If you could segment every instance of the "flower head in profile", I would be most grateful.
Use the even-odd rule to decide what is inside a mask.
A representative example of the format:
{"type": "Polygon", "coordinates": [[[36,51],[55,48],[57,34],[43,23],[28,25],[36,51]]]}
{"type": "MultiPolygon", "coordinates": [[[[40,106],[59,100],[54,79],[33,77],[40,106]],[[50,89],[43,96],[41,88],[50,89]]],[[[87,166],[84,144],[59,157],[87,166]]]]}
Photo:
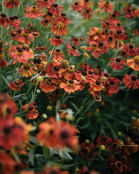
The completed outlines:
{"type": "Polygon", "coordinates": [[[30,18],[37,18],[43,15],[43,12],[42,14],[43,10],[39,10],[39,8],[35,6],[32,6],[31,8],[27,5],[25,9],[27,12],[28,13],[25,13],[26,16],[30,18]]]}
{"type": "Polygon", "coordinates": [[[132,8],[129,4],[127,7],[123,8],[123,12],[125,13],[125,18],[130,18],[135,17],[135,14],[132,10],[132,8]]]}
{"type": "Polygon", "coordinates": [[[57,166],[49,167],[51,166],[46,166],[44,170],[44,172],[39,172],[39,174],[45,174],[43,173],[48,174],[69,174],[69,172],[64,170],[64,171],[60,169],[60,167],[56,165],[57,166]]]}
{"type": "Polygon", "coordinates": [[[25,112],[26,110],[27,116],[27,118],[30,119],[36,119],[37,118],[39,113],[38,110],[35,109],[37,108],[34,104],[36,103],[33,102],[32,101],[30,105],[26,104],[22,107],[25,112]]]}
{"type": "Polygon", "coordinates": [[[52,38],[50,38],[51,43],[50,41],[50,43],[53,45],[59,46],[59,45],[63,44],[63,39],[60,39],[62,38],[58,35],[56,35],[52,38]]]}
{"type": "Polygon", "coordinates": [[[8,0],[4,1],[4,3],[5,7],[9,9],[12,8],[13,10],[14,6],[16,9],[20,3],[20,0],[8,0]]]}
{"type": "Polygon", "coordinates": [[[134,58],[128,59],[127,60],[127,65],[131,68],[136,71],[139,71],[139,55],[135,56],[134,58]]]}
{"type": "Polygon", "coordinates": [[[112,68],[112,69],[116,70],[120,70],[123,69],[123,68],[126,64],[126,60],[124,59],[122,59],[118,57],[116,58],[111,58],[110,61],[111,61],[110,64],[112,68]]]}
{"type": "Polygon", "coordinates": [[[4,59],[4,55],[1,51],[0,54],[0,68],[8,66],[9,63],[4,59]]]}
{"type": "Polygon", "coordinates": [[[45,92],[46,93],[52,92],[56,90],[57,88],[57,80],[56,79],[48,78],[47,79],[40,83],[40,86],[41,90],[45,92]]]}
{"type": "Polygon", "coordinates": [[[5,13],[1,13],[0,18],[0,25],[4,25],[3,26],[8,24],[9,22],[9,21],[5,13]]]}

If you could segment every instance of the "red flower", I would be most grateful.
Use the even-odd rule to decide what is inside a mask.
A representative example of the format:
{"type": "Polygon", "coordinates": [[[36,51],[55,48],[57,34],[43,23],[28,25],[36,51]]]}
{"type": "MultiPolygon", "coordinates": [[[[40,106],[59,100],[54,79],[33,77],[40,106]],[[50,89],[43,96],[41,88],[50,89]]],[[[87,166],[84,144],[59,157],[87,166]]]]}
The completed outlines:
{"type": "Polygon", "coordinates": [[[119,90],[120,80],[114,77],[112,78],[113,77],[109,77],[109,81],[108,79],[107,84],[109,86],[105,87],[108,89],[108,94],[111,95],[118,92],[119,90]]]}
{"type": "Polygon", "coordinates": [[[123,8],[124,13],[126,13],[125,16],[125,18],[128,18],[135,17],[135,14],[132,10],[132,8],[129,4],[127,7],[123,8]]]}
{"type": "Polygon", "coordinates": [[[37,18],[43,15],[42,11],[43,13],[43,10],[39,10],[36,6],[32,6],[31,8],[27,5],[25,9],[27,12],[28,13],[25,13],[26,16],[30,18],[37,18]]]}
{"type": "Polygon", "coordinates": [[[66,47],[70,49],[68,50],[69,49],[65,49],[68,51],[69,55],[73,54],[75,56],[79,56],[79,52],[73,44],[71,47],[69,43],[67,43],[66,47]]]}
{"type": "Polygon", "coordinates": [[[75,1],[74,4],[71,5],[71,8],[75,11],[81,11],[82,7],[80,3],[80,2],[75,1]]]}
{"type": "Polygon", "coordinates": [[[114,39],[123,40],[124,40],[126,36],[125,36],[124,32],[125,33],[123,30],[119,29],[117,29],[115,33],[113,35],[114,39]]]}
{"type": "Polygon", "coordinates": [[[60,88],[64,88],[65,91],[69,93],[74,92],[80,90],[81,86],[79,84],[76,80],[68,80],[67,83],[65,83],[61,82],[60,84],[60,88]]]}
{"type": "Polygon", "coordinates": [[[5,13],[1,13],[0,18],[0,25],[7,25],[9,22],[8,18],[7,18],[5,13]]]}
{"type": "Polygon", "coordinates": [[[1,156],[0,160],[0,164],[1,168],[0,170],[1,174],[13,174],[14,170],[14,167],[16,163],[15,162],[6,152],[2,151],[0,151],[0,156],[1,156]]]}
{"type": "Polygon", "coordinates": [[[45,75],[48,75],[52,77],[53,78],[58,78],[62,77],[61,72],[60,74],[61,64],[58,62],[53,62],[55,63],[50,63],[46,69],[47,74],[45,75]]]}
{"type": "Polygon", "coordinates": [[[133,48],[135,47],[130,43],[127,43],[129,44],[123,46],[123,51],[126,52],[127,57],[128,56],[135,56],[136,52],[137,52],[137,48],[133,48]]]}
{"type": "Polygon", "coordinates": [[[109,136],[105,135],[107,136],[100,135],[97,139],[97,145],[101,146],[99,145],[105,145],[107,149],[108,147],[109,149],[109,147],[112,142],[112,140],[109,136]]]}
{"type": "Polygon", "coordinates": [[[108,2],[108,1],[99,0],[102,2],[100,3],[98,3],[99,8],[103,9],[104,7],[105,12],[111,12],[113,9],[113,4],[108,2]]]}
{"type": "Polygon", "coordinates": [[[126,64],[126,60],[124,59],[122,59],[118,57],[116,58],[110,58],[110,62],[111,60],[110,64],[112,68],[112,69],[116,70],[120,70],[123,69],[123,68],[126,64]]]}
{"type": "Polygon", "coordinates": [[[90,47],[89,47],[85,50],[90,51],[91,51],[93,56],[95,57],[93,58],[98,58],[101,50],[102,49],[98,48],[98,46],[96,44],[92,43],[90,43],[90,47]]]}
{"type": "Polygon", "coordinates": [[[40,83],[40,87],[42,91],[46,92],[46,93],[55,91],[57,88],[56,83],[57,85],[57,80],[51,78],[47,78],[46,80],[40,83]]]}
{"type": "Polygon", "coordinates": [[[9,84],[9,87],[13,90],[17,89],[17,91],[20,91],[22,86],[24,85],[24,84],[21,79],[20,79],[16,80],[16,81],[9,84]]]}
{"type": "Polygon", "coordinates": [[[92,4],[93,3],[89,1],[91,0],[80,0],[80,3],[83,8],[87,8],[91,7],[92,4]]]}
{"type": "Polygon", "coordinates": [[[74,42],[74,45],[80,45],[79,39],[76,37],[74,38],[73,39],[72,37],[71,42],[74,42]]]}
{"type": "Polygon", "coordinates": [[[82,167],[82,169],[79,169],[78,174],[87,174],[85,173],[89,174],[87,173],[92,174],[94,173],[95,174],[95,170],[94,169],[89,171],[89,169],[88,171],[86,167],[82,167]]]}
{"type": "Polygon", "coordinates": [[[63,11],[63,7],[59,5],[56,3],[52,4],[52,5],[49,10],[50,13],[57,15],[61,12],[63,11]]]}
{"type": "Polygon", "coordinates": [[[18,16],[13,16],[8,18],[8,22],[7,25],[4,26],[4,28],[8,28],[7,27],[10,23],[10,27],[12,27],[19,28],[20,24],[21,24],[21,22],[18,18],[18,16]]]}
{"type": "Polygon", "coordinates": [[[136,75],[131,75],[125,74],[125,78],[123,78],[124,83],[126,87],[131,88],[133,85],[133,89],[138,89],[139,87],[139,78],[138,80],[136,75]]]}
{"type": "MultiPolygon", "coordinates": [[[[47,166],[46,168],[45,166],[44,172],[39,172],[39,174],[69,174],[68,171],[66,171],[60,170],[59,166],[52,166],[54,167],[47,166]]],[[[21,174],[22,174],[22,173],[21,172],[21,174]]],[[[26,174],[26,173],[25,172],[25,174],[26,174]]],[[[28,173],[27,172],[27,174],[28,174],[28,173]]]]}
{"type": "Polygon", "coordinates": [[[82,15],[84,18],[85,19],[91,19],[92,17],[93,12],[91,8],[88,7],[88,8],[83,9],[82,11],[82,15]]]}
{"type": "Polygon", "coordinates": [[[50,38],[51,44],[54,45],[58,46],[59,45],[63,44],[63,39],[60,39],[62,38],[58,35],[54,35],[56,36],[54,38],[50,38]]]}
{"type": "Polygon", "coordinates": [[[26,111],[27,115],[28,120],[29,119],[33,119],[37,118],[39,113],[36,109],[37,107],[33,105],[36,103],[32,102],[31,103],[30,105],[26,104],[21,108],[26,111]]]}
{"type": "Polygon", "coordinates": [[[93,79],[90,81],[90,85],[91,89],[93,89],[95,91],[101,91],[103,88],[104,87],[102,82],[100,81],[102,80],[97,79],[93,79]]]}
{"type": "Polygon", "coordinates": [[[81,156],[86,158],[87,159],[91,159],[94,155],[94,151],[95,145],[93,143],[89,144],[90,143],[83,142],[81,145],[80,154],[81,156]]]}
{"type": "Polygon", "coordinates": [[[17,48],[13,45],[10,49],[10,50],[9,54],[11,59],[14,59],[13,64],[18,63],[16,62],[23,63],[27,63],[29,59],[33,58],[33,53],[29,51],[25,50],[24,51],[21,47],[17,47],[17,48]]]}
{"type": "Polygon", "coordinates": [[[22,43],[25,44],[29,45],[31,42],[29,42],[34,40],[34,36],[30,33],[28,31],[24,30],[25,31],[22,31],[20,35],[18,35],[20,36],[16,38],[17,41],[22,43]]]}
{"type": "Polygon", "coordinates": [[[15,6],[15,8],[20,4],[20,0],[6,0],[8,1],[4,1],[4,6],[5,4],[6,8],[11,9],[9,8],[14,8],[15,6]]]}

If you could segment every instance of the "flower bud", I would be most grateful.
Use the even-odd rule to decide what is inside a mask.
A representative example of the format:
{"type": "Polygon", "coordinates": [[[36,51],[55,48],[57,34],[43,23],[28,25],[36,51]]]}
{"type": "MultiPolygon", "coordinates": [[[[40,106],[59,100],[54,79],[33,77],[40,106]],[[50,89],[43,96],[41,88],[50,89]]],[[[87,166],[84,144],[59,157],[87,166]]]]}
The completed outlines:
{"type": "Polygon", "coordinates": [[[42,114],[42,117],[46,119],[47,119],[47,115],[46,114],[42,114]]]}
{"type": "Polygon", "coordinates": [[[84,55],[84,57],[88,59],[89,57],[90,56],[86,53],[82,54],[84,55]]]}
{"type": "Polygon", "coordinates": [[[104,145],[100,145],[100,150],[106,150],[106,147],[104,145]]]}
{"type": "Polygon", "coordinates": [[[84,46],[79,47],[83,50],[87,50],[85,49],[88,47],[84,46]]]}
{"type": "Polygon", "coordinates": [[[37,82],[42,82],[43,81],[43,77],[41,76],[39,76],[35,79],[37,79],[37,82]]]}
{"type": "Polygon", "coordinates": [[[48,105],[47,108],[47,110],[52,110],[52,106],[48,105]]]}

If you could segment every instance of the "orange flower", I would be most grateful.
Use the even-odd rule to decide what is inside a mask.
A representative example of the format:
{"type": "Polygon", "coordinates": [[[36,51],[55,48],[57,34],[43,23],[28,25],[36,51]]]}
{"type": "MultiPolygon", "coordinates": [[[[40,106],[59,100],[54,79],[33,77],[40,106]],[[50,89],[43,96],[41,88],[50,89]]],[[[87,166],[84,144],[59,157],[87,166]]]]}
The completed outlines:
{"type": "Polygon", "coordinates": [[[8,18],[7,18],[5,13],[1,13],[0,18],[0,25],[5,25],[9,23],[9,22],[8,18]]]}
{"type": "Polygon", "coordinates": [[[50,8],[52,4],[55,0],[37,0],[37,4],[39,8],[41,7],[50,8]]]}
{"type": "Polygon", "coordinates": [[[40,83],[40,87],[42,91],[46,92],[46,93],[55,91],[57,88],[56,84],[54,84],[58,82],[56,80],[51,78],[47,78],[46,80],[40,83]]]}
{"type": "Polygon", "coordinates": [[[139,71],[139,55],[135,56],[134,58],[128,59],[127,60],[127,65],[131,68],[136,71],[139,71]]]}
{"type": "Polygon", "coordinates": [[[16,38],[17,41],[22,43],[25,44],[29,45],[31,42],[29,42],[34,40],[34,36],[32,34],[25,30],[26,31],[22,31],[18,38],[16,38]]]}
{"type": "Polygon", "coordinates": [[[91,7],[92,3],[92,2],[89,1],[91,0],[80,0],[80,5],[84,7],[84,8],[88,8],[91,7]]]}
{"type": "Polygon", "coordinates": [[[139,8],[136,8],[134,11],[135,15],[139,18],[139,8]]]}
{"type": "Polygon", "coordinates": [[[95,91],[101,91],[103,88],[104,87],[102,82],[100,81],[102,80],[96,79],[92,79],[90,82],[90,87],[95,91]]]}
{"type": "Polygon", "coordinates": [[[27,12],[28,13],[25,13],[26,16],[30,18],[36,18],[42,16],[43,15],[42,11],[43,13],[43,10],[39,10],[36,6],[32,6],[31,8],[27,5],[25,9],[27,12]]]}
{"type": "Polygon", "coordinates": [[[54,62],[58,62],[57,61],[61,62],[65,57],[61,49],[57,49],[54,51],[50,51],[49,53],[50,55],[54,55],[53,60],[54,62]]]}
{"type": "Polygon", "coordinates": [[[74,92],[80,90],[81,86],[82,85],[78,85],[80,84],[75,80],[68,80],[67,83],[65,83],[61,82],[60,84],[60,88],[64,88],[65,91],[69,93],[74,92]]]}
{"type": "Polygon", "coordinates": [[[75,56],[79,56],[79,52],[73,44],[71,47],[69,43],[67,43],[66,47],[69,49],[65,49],[68,51],[69,55],[73,54],[75,56]]]}
{"type": "Polygon", "coordinates": [[[58,46],[62,44],[63,44],[63,39],[60,39],[62,38],[58,35],[54,35],[56,36],[52,38],[50,38],[51,43],[50,44],[58,46]]]}
{"type": "Polygon", "coordinates": [[[47,166],[46,168],[45,166],[44,172],[39,172],[39,174],[69,174],[68,171],[62,171],[64,170],[61,171],[59,166],[52,166],[54,167],[47,166]]]}
{"type": "Polygon", "coordinates": [[[37,118],[39,113],[36,109],[37,107],[33,105],[36,103],[32,102],[31,103],[30,105],[26,104],[22,107],[23,109],[24,110],[25,110],[27,114],[27,118],[30,119],[36,119],[37,118]]]}
{"type": "Polygon", "coordinates": [[[19,70],[19,73],[26,77],[29,77],[33,75],[33,70],[29,63],[22,65],[19,70]]]}
{"type": "Polygon", "coordinates": [[[124,68],[123,67],[126,65],[126,60],[122,59],[117,57],[118,58],[110,58],[110,62],[111,60],[110,64],[112,68],[112,69],[116,70],[120,70],[124,68]]]}
{"type": "Polygon", "coordinates": [[[15,47],[14,44],[10,49],[10,50],[9,54],[11,59],[14,59],[13,64],[18,63],[16,62],[23,63],[27,63],[29,59],[33,58],[33,53],[29,51],[25,50],[24,51],[21,47],[17,46],[19,47],[15,47]]]}
{"type": "Polygon", "coordinates": [[[67,31],[67,25],[66,25],[62,22],[60,20],[56,20],[53,24],[51,28],[51,31],[55,34],[59,35],[63,35],[67,34],[68,29],[67,31]]]}

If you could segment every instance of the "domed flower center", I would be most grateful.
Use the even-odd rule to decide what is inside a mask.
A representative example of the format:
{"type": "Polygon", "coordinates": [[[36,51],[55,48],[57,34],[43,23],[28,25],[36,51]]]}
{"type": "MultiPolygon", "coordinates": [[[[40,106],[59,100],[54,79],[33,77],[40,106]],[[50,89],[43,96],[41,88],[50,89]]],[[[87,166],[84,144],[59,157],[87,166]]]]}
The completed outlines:
{"type": "Polygon", "coordinates": [[[54,66],[54,70],[57,71],[61,70],[60,69],[60,67],[58,66],[54,66]]]}
{"type": "Polygon", "coordinates": [[[102,34],[102,30],[98,29],[97,29],[96,33],[97,35],[101,35],[102,34]]]}
{"type": "Polygon", "coordinates": [[[90,69],[88,72],[89,75],[93,75],[93,73],[90,69]]]}
{"type": "Polygon", "coordinates": [[[44,4],[45,3],[49,0],[43,0],[44,4]]]}
{"type": "Polygon", "coordinates": [[[109,6],[109,2],[108,1],[104,1],[104,6],[107,7],[109,6]]]}
{"type": "Polygon", "coordinates": [[[70,47],[73,48],[71,49],[76,50],[76,47],[74,45],[70,47]]]}
{"type": "Polygon", "coordinates": [[[28,63],[24,65],[25,70],[29,70],[30,68],[30,64],[28,63]]]}
{"type": "Polygon", "coordinates": [[[61,16],[65,17],[67,15],[65,13],[61,13],[61,16]]]}
{"type": "Polygon", "coordinates": [[[57,54],[57,55],[62,53],[61,49],[56,49],[55,53],[57,54]]]}
{"type": "Polygon", "coordinates": [[[138,64],[139,64],[139,56],[135,56],[134,59],[135,63],[138,64]]]}
{"type": "Polygon", "coordinates": [[[4,58],[4,54],[2,53],[0,53],[0,60],[3,60],[4,58]]]}
{"type": "Polygon", "coordinates": [[[25,31],[23,32],[23,36],[28,37],[29,36],[29,32],[25,31]]]}
{"type": "Polygon", "coordinates": [[[74,5],[78,5],[78,2],[75,2],[74,5]]]}
{"type": "Polygon", "coordinates": [[[9,107],[7,109],[6,108],[7,114],[11,114],[12,113],[12,109],[9,107]]]}
{"type": "Polygon", "coordinates": [[[41,59],[38,57],[34,59],[34,64],[40,64],[41,63],[41,59]]]}
{"type": "Polygon", "coordinates": [[[8,135],[9,133],[10,135],[12,127],[4,127],[3,132],[4,130],[4,133],[8,135]]]}
{"type": "Polygon", "coordinates": [[[112,17],[115,18],[116,16],[116,14],[112,14],[112,17]]]}
{"type": "Polygon", "coordinates": [[[73,39],[76,41],[78,41],[78,38],[76,37],[73,39]]]}
{"type": "Polygon", "coordinates": [[[39,33],[37,32],[33,32],[33,36],[37,37],[38,35],[39,37],[39,33]]]}
{"type": "Polygon", "coordinates": [[[115,149],[119,146],[115,143],[112,145],[113,149],[115,149]]]}
{"type": "Polygon", "coordinates": [[[10,21],[12,22],[16,19],[14,17],[9,17],[10,21]]]}
{"type": "Polygon", "coordinates": [[[103,42],[100,42],[99,45],[101,47],[103,47],[104,43],[103,45],[103,42]]]}
{"type": "Polygon", "coordinates": [[[114,85],[116,83],[112,80],[110,80],[110,85],[114,85]]]}
{"type": "Polygon", "coordinates": [[[110,23],[108,22],[105,23],[108,25],[110,25],[110,23]]]}
{"type": "Polygon", "coordinates": [[[58,35],[55,35],[56,40],[57,39],[61,39],[62,38],[58,35]]]}
{"type": "Polygon", "coordinates": [[[131,9],[127,9],[127,12],[130,13],[131,13],[131,9]]]}
{"type": "Polygon", "coordinates": [[[68,130],[62,130],[60,134],[60,137],[65,140],[65,139],[69,138],[69,134],[68,130]]]}
{"type": "Polygon", "coordinates": [[[28,109],[30,111],[34,110],[33,109],[33,106],[29,106],[28,109]]]}
{"type": "Polygon", "coordinates": [[[120,161],[116,161],[118,162],[115,162],[115,166],[118,168],[121,168],[122,167],[122,163],[120,161]]]}
{"type": "Polygon", "coordinates": [[[46,82],[47,85],[51,85],[52,83],[52,79],[48,78],[47,78],[45,82],[46,82]]]}
{"type": "Polygon", "coordinates": [[[86,9],[86,13],[89,13],[91,11],[87,10],[86,9]]]}
{"type": "Polygon", "coordinates": [[[64,28],[64,24],[62,22],[58,22],[57,25],[57,26],[59,29],[63,29],[64,28]]]}
{"type": "Polygon", "coordinates": [[[63,60],[61,63],[62,68],[67,68],[69,66],[69,62],[67,60],[63,60]]]}
{"type": "Polygon", "coordinates": [[[98,47],[94,44],[92,44],[91,47],[92,50],[96,50],[97,48],[98,47]]]}
{"type": "Polygon", "coordinates": [[[121,158],[122,162],[124,162],[128,159],[127,158],[126,156],[122,156],[121,158]]]}
{"type": "Polygon", "coordinates": [[[6,14],[5,13],[1,13],[1,17],[4,18],[6,17],[6,14]]]}
{"type": "Polygon", "coordinates": [[[136,81],[137,77],[133,75],[132,78],[131,76],[132,81],[136,81]]]}
{"type": "Polygon", "coordinates": [[[15,0],[7,0],[10,2],[15,2],[15,0]]]}
{"type": "Polygon", "coordinates": [[[35,13],[39,10],[38,9],[36,6],[32,6],[31,8],[31,12],[34,13],[35,13]]]}
{"type": "Polygon", "coordinates": [[[72,80],[68,80],[67,82],[68,86],[72,87],[73,85],[74,87],[74,81],[72,80]]]}
{"type": "Polygon", "coordinates": [[[14,16],[14,20],[15,18],[17,21],[18,17],[19,16],[14,16]]]}
{"type": "Polygon", "coordinates": [[[23,50],[25,50],[29,51],[29,46],[26,44],[25,43],[22,47],[23,50]]]}
{"type": "Polygon", "coordinates": [[[121,30],[117,30],[116,32],[119,36],[122,32],[121,30]]]}
{"type": "Polygon", "coordinates": [[[43,21],[45,22],[43,23],[48,23],[50,21],[47,19],[43,21]]]}
{"type": "Polygon", "coordinates": [[[132,49],[133,49],[133,45],[129,45],[129,48],[132,49]]]}
{"type": "Polygon", "coordinates": [[[24,54],[24,50],[22,48],[18,47],[16,49],[16,54],[20,56],[22,56],[24,54]]]}
{"type": "Polygon", "coordinates": [[[47,12],[48,16],[52,16],[54,15],[50,12],[47,12]]]}
{"type": "Polygon", "coordinates": [[[104,73],[104,76],[107,77],[108,77],[108,73],[104,73]]]}
{"type": "Polygon", "coordinates": [[[85,2],[89,2],[89,0],[84,0],[85,2]]]}
{"type": "Polygon", "coordinates": [[[82,150],[84,154],[85,153],[88,153],[89,152],[89,148],[87,147],[86,147],[82,150]]]}
{"type": "Polygon", "coordinates": [[[112,41],[113,39],[114,38],[110,36],[109,39],[109,41],[112,41]]]}
{"type": "Polygon", "coordinates": [[[94,83],[96,83],[96,85],[100,85],[100,80],[98,80],[94,83]]]}
{"type": "Polygon", "coordinates": [[[87,72],[85,71],[81,71],[81,74],[84,76],[88,75],[87,74],[87,72]]]}
{"type": "Polygon", "coordinates": [[[116,62],[120,63],[119,62],[122,60],[120,58],[116,58],[116,62]]]}
{"type": "Polygon", "coordinates": [[[52,5],[54,6],[52,7],[57,8],[58,6],[58,4],[56,3],[52,5]]]}
{"type": "Polygon", "coordinates": [[[19,85],[19,81],[18,80],[14,82],[17,87],[19,85]]]}

